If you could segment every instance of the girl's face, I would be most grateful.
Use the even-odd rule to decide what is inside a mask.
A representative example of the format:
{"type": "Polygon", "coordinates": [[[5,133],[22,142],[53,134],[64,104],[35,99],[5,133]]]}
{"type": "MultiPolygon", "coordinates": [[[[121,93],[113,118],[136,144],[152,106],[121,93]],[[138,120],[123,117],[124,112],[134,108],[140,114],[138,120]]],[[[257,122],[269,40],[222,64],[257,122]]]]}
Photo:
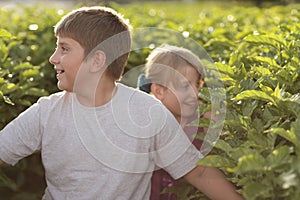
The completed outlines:
{"type": "Polygon", "coordinates": [[[179,69],[177,74],[174,78],[173,82],[176,82],[176,86],[173,84],[165,88],[161,99],[160,99],[163,104],[170,110],[180,124],[182,120],[186,120],[194,116],[197,112],[197,108],[199,104],[198,97],[198,92],[200,85],[200,75],[196,69],[190,65],[186,65],[179,69]]]}
{"type": "Polygon", "coordinates": [[[66,37],[58,37],[57,42],[57,47],[55,51],[50,58],[49,61],[51,64],[55,65],[55,69],[57,73],[56,78],[57,76],[58,82],[57,84],[59,89],[68,91],[72,92],[74,90],[75,80],[81,65],[84,59],[84,50],[80,44],[76,41],[70,38],[66,37]]]}

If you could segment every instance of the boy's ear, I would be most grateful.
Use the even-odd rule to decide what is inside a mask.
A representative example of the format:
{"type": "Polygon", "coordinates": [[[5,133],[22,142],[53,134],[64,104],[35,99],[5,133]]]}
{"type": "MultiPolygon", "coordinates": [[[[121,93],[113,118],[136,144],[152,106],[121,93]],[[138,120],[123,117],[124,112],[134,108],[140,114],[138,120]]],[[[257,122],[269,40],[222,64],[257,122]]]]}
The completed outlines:
{"type": "Polygon", "coordinates": [[[94,54],[92,59],[92,64],[90,68],[90,72],[94,73],[95,72],[101,71],[101,70],[105,69],[106,63],[106,56],[104,52],[99,50],[97,50],[94,54]]]}
{"type": "Polygon", "coordinates": [[[163,86],[158,84],[152,83],[151,86],[151,92],[155,97],[161,101],[162,101],[164,97],[164,93],[165,89],[163,86]]]}

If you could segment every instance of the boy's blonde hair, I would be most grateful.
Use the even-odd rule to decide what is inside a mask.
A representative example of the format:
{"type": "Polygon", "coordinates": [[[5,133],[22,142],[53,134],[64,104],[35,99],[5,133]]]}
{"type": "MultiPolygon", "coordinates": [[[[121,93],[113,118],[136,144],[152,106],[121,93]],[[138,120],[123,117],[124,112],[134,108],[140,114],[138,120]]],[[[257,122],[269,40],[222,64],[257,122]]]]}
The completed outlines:
{"type": "Polygon", "coordinates": [[[167,45],[163,45],[158,47],[148,56],[146,66],[146,77],[151,83],[155,83],[160,84],[167,87],[170,82],[176,87],[178,83],[175,77],[178,77],[178,70],[183,67],[189,65],[195,68],[198,72],[200,77],[199,81],[203,81],[205,77],[205,73],[204,68],[201,61],[194,53],[189,50],[185,48],[175,46],[167,45]]]}
{"type": "Polygon", "coordinates": [[[130,32],[131,28],[127,20],[126,20],[114,10],[106,7],[94,6],[96,7],[85,7],[74,10],[62,18],[55,27],[54,31],[56,36],[72,38],[80,44],[84,48],[86,58],[93,50],[100,50],[105,52],[106,56],[107,71],[109,76],[115,80],[120,79],[126,65],[130,50],[131,42],[131,37],[130,32]]]}

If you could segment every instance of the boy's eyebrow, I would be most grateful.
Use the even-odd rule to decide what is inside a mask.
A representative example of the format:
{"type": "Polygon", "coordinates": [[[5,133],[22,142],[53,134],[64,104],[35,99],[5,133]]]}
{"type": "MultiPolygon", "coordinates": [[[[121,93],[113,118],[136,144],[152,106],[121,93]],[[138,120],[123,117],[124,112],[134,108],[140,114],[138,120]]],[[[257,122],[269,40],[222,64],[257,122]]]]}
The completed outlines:
{"type": "Polygon", "coordinates": [[[68,44],[65,42],[57,42],[57,44],[56,42],[57,46],[62,46],[68,44]]]}
{"type": "Polygon", "coordinates": [[[56,45],[59,46],[60,45],[61,46],[66,45],[70,45],[70,43],[68,41],[59,39],[58,41],[57,39],[56,45]]]}

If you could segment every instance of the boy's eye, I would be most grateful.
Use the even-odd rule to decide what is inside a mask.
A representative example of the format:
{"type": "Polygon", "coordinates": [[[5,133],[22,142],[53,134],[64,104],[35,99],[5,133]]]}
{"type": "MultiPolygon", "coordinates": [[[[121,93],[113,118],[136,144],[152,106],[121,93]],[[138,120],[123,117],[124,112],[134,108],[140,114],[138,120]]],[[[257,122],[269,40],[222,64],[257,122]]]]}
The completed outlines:
{"type": "Polygon", "coordinates": [[[68,49],[64,47],[61,47],[62,51],[67,51],[68,49]]]}

